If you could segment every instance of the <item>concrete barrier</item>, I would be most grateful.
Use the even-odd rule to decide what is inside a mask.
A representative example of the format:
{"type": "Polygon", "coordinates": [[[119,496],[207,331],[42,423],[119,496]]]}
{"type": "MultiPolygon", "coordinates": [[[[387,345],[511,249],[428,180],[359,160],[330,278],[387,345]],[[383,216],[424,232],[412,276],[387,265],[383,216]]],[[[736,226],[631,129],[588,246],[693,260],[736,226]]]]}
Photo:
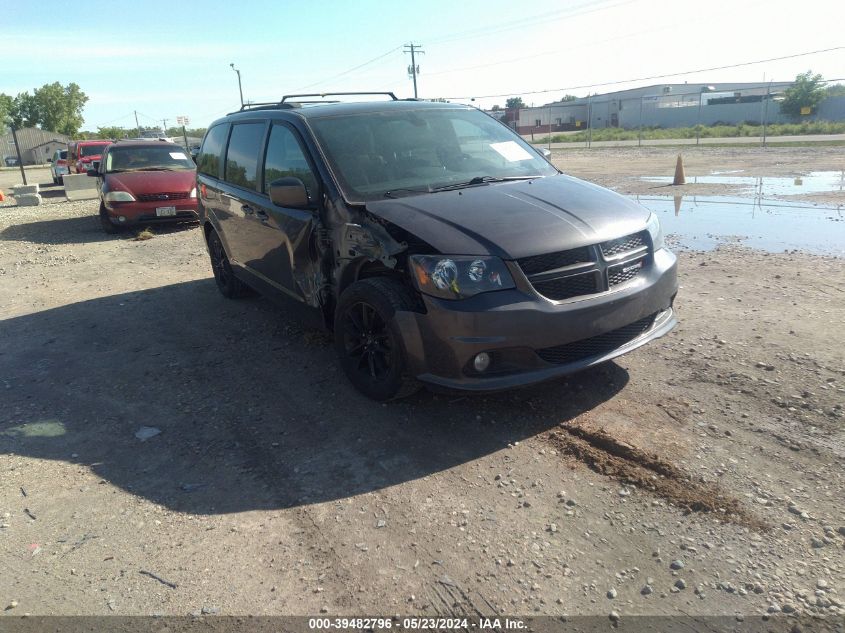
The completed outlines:
{"type": "Polygon", "coordinates": [[[98,197],[98,192],[96,187],[97,179],[93,177],[90,177],[85,174],[68,174],[63,176],[63,182],[66,198],[69,201],[77,200],[94,199],[98,197]]]}
{"type": "Polygon", "coordinates": [[[13,186],[13,195],[16,197],[23,195],[38,194],[40,190],[38,184],[25,185],[21,184],[17,184],[13,186]]]}
{"type": "Polygon", "coordinates": [[[29,193],[25,194],[14,195],[14,198],[18,206],[37,206],[42,203],[42,199],[39,193],[29,193]]]}

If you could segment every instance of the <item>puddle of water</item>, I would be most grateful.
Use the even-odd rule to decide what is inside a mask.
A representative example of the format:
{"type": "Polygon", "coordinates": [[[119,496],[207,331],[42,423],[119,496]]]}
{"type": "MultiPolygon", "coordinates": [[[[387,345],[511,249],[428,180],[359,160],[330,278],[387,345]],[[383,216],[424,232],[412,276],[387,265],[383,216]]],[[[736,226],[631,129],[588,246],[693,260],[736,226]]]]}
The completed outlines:
{"type": "MultiPolygon", "coordinates": [[[[840,192],[845,191],[845,171],[828,171],[812,172],[807,175],[799,177],[760,177],[727,175],[738,171],[715,172],[707,176],[687,177],[687,184],[716,184],[735,185],[742,188],[742,193],[752,193],[766,197],[775,196],[830,192],[840,192]]],[[[639,178],[645,182],[649,182],[670,184],[673,180],[672,176],[649,176],[639,178]]]]}
{"type": "Polygon", "coordinates": [[[798,249],[805,252],[828,255],[845,256],[845,204],[838,207],[734,196],[633,196],[634,200],[658,215],[664,231],[673,245],[696,250],[712,250],[721,244],[736,243],[770,252],[798,249]]]}

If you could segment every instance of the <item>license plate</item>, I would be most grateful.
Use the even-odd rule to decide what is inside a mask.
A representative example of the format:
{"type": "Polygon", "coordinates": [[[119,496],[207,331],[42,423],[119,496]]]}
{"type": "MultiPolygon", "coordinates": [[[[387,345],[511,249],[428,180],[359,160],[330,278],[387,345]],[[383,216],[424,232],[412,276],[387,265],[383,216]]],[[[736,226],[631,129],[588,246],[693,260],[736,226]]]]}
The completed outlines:
{"type": "Polygon", "coordinates": [[[168,207],[160,207],[156,208],[156,215],[159,217],[169,217],[176,216],[176,207],[172,206],[168,207]]]}

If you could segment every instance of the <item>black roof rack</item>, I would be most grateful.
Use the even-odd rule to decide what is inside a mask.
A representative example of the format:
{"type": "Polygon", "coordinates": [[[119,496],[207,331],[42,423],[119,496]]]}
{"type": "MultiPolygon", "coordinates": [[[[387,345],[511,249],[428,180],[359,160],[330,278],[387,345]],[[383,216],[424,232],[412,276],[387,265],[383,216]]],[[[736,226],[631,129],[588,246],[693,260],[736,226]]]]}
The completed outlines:
{"type": "Polygon", "coordinates": [[[280,102],[255,102],[243,104],[238,111],[258,110],[267,109],[288,109],[297,107],[297,105],[292,103],[288,104],[284,104],[280,102]]]}
{"type": "MultiPolygon", "coordinates": [[[[312,93],[285,95],[279,104],[283,104],[290,100],[297,99],[301,97],[314,97],[337,96],[352,96],[375,95],[389,96],[394,101],[398,100],[393,92],[334,92],[330,93],[312,93]]],[[[306,103],[321,103],[324,101],[309,101],[306,103]]]]}
{"type": "Polygon", "coordinates": [[[238,111],[239,112],[258,110],[289,109],[298,108],[302,105],[339,103],[339,100],[327,100],[323,99],[315,100],[299,100],[300,97],[352,96],[369,95],[378,95],[389,96],[394,102],[399,100],[393,92],[337,92],[333,93],[314,93],[285,95],[280,102],[260,102],[243,104],[238,111]]]}

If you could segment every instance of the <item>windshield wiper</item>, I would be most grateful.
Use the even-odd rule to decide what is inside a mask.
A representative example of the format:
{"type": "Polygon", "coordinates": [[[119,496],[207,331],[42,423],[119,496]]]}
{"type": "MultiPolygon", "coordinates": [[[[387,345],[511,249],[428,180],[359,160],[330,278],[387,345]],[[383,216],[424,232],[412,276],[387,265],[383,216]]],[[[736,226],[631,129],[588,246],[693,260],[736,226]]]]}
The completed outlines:
{"type": "Polygon", "coordinates": [[[539,178],[543,176],[537,175],[530,176],[513,176],[507,177],[485,176],[477,176],[465,182],[453,183],[437,187],[431,189],[431,191],[444,191],[457,189],[489,183],[528,180],[539,178]]]}
{"type": "Polygon", "coordinates": [[[397,198],[402,196],[395,194],[406,193],[412,194],[419,193],[430,193],[435,190],[427,185],[426,187],[408,188],[398,188],[390,190],[384,192],[383,196],[389,198],[397,198]]]}

